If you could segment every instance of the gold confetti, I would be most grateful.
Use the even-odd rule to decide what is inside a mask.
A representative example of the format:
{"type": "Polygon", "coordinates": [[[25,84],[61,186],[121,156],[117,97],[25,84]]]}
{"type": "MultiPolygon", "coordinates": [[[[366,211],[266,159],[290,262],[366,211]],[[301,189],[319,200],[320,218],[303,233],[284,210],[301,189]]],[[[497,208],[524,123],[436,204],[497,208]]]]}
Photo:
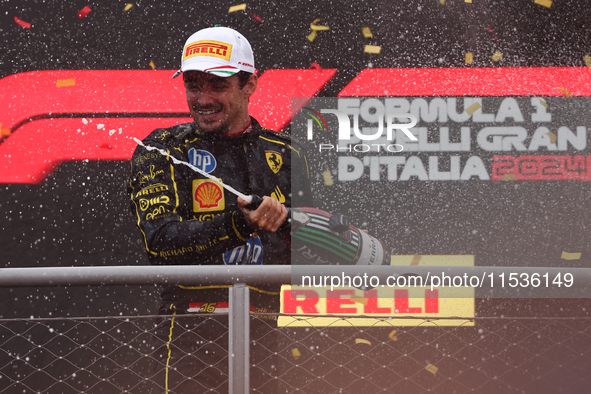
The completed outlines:
{"type": "Polygon", "coordinates": [[[437,373],[438,369],[439,368],[431,364],[429,364],[424,368],[428,371],[435,375],[437,373]]]}
{"type": "Polygon", "coordinates": [[[469,52],[465,53],[465,63],[468,64],[472,64],[473,62],[473,54],[472,52],[469,52]]]}
{"type": "Polygon", "coordinates": [[[0,123],[0,138],[1,138],[6,135],[6,136],[10,136],[11,134],[11,130],[9,129],[3,129],[2,127],[2,123],[0,123]]]}
{"type": "Polygon", "coordinates": [[[439,1],[441,5],[445,5],[445,0],[439,0],[439,1]]]}
{"type": "Polygon", "coordinates": [[[152,59],[149,64],[149,65],[154,71],[156,68],[155,64],[152,59]]]}
{"type": "Polygon", "coordinates": [[[362,27],[361,29],[362,33],[365,38],[372,38],[373,36],[373,35],[369,27],[362,27]]]}
{"type": "Polygon", "coordinates": [[[56,81],[56,87],[62,87],[71,86],[75,86],[75,78],[70,78],[72,79],[61,79],[56,81]]]}
{"type": "Polygon", "coordinates": [[[540,103],[546,108],[548,108],[548,106],[546,102],[540,99],[540,103]]]}
{"type": "Polygon", "coordinates": [[[318,30],[319,31],[326,31],[331,29],[327,26],[317,25],[315,24],[322,19],[318,18],[319,19],[315,19],[311,24],[310,27],[312,31],[307,37],[307,39],[311,42],[312,42],[316,39],[318,30]]]}
{"type": "Polygon", "coordinates": [[[481,108],[481,106],[479,102],[475,102],[475,103],[469,106],[465,111],[469,115],[471,115],[476,111],[481,108]]]}
{"type": "Polygon", "coordinates": [[[316,25],[317,22],[321,20],[322,19],[315,19],[310,26],[310,28],[314,31],[327,31],[331,29],[327,26],[321,25],[316,25]]]}
{"type": "Polygon", "coordinates": [[[581,253],[570,253],[563,251],[561,257],[561,259],[568,260],[577,260],[581,258],[581,253]]]}
{"type": "Polygon", "coordinates": [[[587,55],[583,57],[583,59],[588,67],[591,68],[591,56],[589,55],[587,55]]]}
{"type": "Polygon", "coordinates": [[[311,29],[314,31],[327,31],[331,29],[327,26],[319,25],[310,25],[311,29]]]}
{"type": "Polygon", "coordinates": [[[370,346],[372,345],[370,341],[364,339],[356,338],[355,341],[356,344],[366,344],[370,346]]]}
{"type": "Polygon", "coordinates": [[[513,173],[506,173],[508,174],[503,174],[502,180],[505,181],[510,181],[515,179],[515,174],[513,173]]]}
{"type": "Polygon", "coordinates": [[[557,88],[557,89],[561,90],[566,97],[572,97],[572,93],[567,90],[566,88],[561,87],[557,88]]]}
{"type": "Polygon", "coordinates": [[[421,255],[417,254],[414,254],[410,264],[412,266],[417,266],[419,263],[421,259],[421,255]]]}
{"type": "Polygon", "coordinates": [[[534,3],[540,5],[544,6],[545,7],[550,8],[552,4],[552,1],[550,0],[534,0],[534,3]]]}
{"type": "Polygon", "coordinates": [[[397,330],[393,330],[388,336],[391,340],[396,341],[398,340],[398,338],[395,334],[397,333],[397,330]]]}
{"type": "Polygon", "coordinates": [[[323,172],[324,182],[326,186],[331,186],[334,184],[332,176],[331,171],[327,170],[323,172]]]}
{"type": "Polygon", "coordinates": [[[498,49],[491,57],[491,59],[495,62],[497,62],[501,60],[503,56],[502,51],[501,53],[498,49]]]}
{"type": "Polygon", "coordinates": [[[472,0],[465,0],[466,3],[472,3],[472,0]]]}
{"type": "Polygon", "coordinates": [[[379,54],[381,51],[381,46],[367,45],[366,45],[364,49],[364,52],[367,53],[379,54]]]}
{"type": "Polygon", "coordinates": [[[126,6],[125,6],[123,11],[126,12],[130,10],[133,6],[133,4],[131,3],[127,3],[126,6]]]}
{"type": "Polygon", "coordinates": [[[301,354],[299,350],[296,348],[295,348],[291,350],[292,357],[296,360],[300,358],[301,354]]]}
{"type": "Polygon", "coordinates": [[[550,140],[552,144],[556,143],[557,138],[556,134],[555,134],[552,132],[547,132],[549,133],[545,133],[550,137],[550,140]]]}
{"type": "Polygon", "coordinates": [[[367,304],[368,300],[367,298],[360,298],[352,297],[351,300],[357,303],[359,303],[365,305],[367,304]]]}
{"type": "Polygon", "coordinates": [[[232,5],[229,9],[228,13],[230,13],[238,11],[245,10],[247,6],[247,4],[245,3],[242,4],[233,6],[232,5]]]}

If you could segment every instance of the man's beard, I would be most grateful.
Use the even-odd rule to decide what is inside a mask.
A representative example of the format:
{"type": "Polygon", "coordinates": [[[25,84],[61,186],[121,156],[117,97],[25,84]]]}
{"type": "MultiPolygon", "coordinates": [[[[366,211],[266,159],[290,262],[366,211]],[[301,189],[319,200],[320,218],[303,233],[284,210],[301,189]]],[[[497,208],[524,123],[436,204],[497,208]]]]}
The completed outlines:
{"type": "Polygon", "coordinates": [[[210,125],[206,124],[202,124],[194,118],[195,122],[197,125],[203,132],[215,134],[225,134],[229,132],[230,122],[226,119],[221,122],[218,126],[212,129],[208,127],[204,127],[210,125]]]}

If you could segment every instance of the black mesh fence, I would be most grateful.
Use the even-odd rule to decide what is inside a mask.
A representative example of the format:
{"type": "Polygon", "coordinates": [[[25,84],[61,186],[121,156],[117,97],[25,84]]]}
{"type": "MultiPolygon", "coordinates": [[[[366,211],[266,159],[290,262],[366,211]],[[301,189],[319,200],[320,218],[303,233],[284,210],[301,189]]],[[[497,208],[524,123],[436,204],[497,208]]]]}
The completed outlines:
{"type": "MultiPolygon", "coordinates": [[[[277,328],[276,314],[251,314],[250,385],[252,393],[457,393],[585,393],[591,385],[591,319],[587,317],[478,317],[458,326],[444,326],[439,319],[417,320],[417,325],[400,327],[395,319],[374,318],[369,326],[346,326],[350,320],[337,316],[332,325],[318,327],[312,317],[293,316],[292,324],[277,328]]],[[[228,393],[228,315],[200,315],[88,318],[33,319],[0,319],[0,393],[228,393]]]]}
{"type": "MultiPolygon", "coordinates": [[[[441,325],[437,319],[421,320],[413,327],[398,327],[395,319],[375,319],[375,325],[366,327],[341,327],[348,320],[344,317],[325,327],[315,327],[315,318],[294,316],[293,326],[279,327],[276,332],[277,349],[267,348],[268,358],[275,357],[279,372],[271,378],[278,380],[281,393],[429,393],[577,393],[590,392],[591,382],[591,318],[560,318],[479,317],[466,324],[453,327],[441,325]],[[301,323],[310,324],[302,328],[301,323]]],[[[264,347],[265,341],[263,336],[255,346],[264,347]]],[[[252,392],[257,392],[258,386],[251,385],[252,392]]]]}
{"type": "Polygon", "coordinates": [[[136,317],[77,318],[59,319],[22,319],[0,320],[0,393],[155,393],[213,392],[226,393],[228,377],[227,344],[228,331],[227,316],[193,315],[165,318],[156,316],[136,317]],[[213,357],[194,357],[195,353],[209,355],[213,357]]]}

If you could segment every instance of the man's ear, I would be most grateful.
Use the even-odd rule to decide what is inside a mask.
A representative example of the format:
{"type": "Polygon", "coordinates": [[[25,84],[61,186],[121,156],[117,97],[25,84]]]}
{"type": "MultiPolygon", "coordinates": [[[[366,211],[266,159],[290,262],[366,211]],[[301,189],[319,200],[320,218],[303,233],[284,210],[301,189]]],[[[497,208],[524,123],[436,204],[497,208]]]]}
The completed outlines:
{"type": "Polygon", "coordinates": [[[257,75],[253,74],[252,74],[245,85],[242,90],[246,97],[249,98],[255,91],[258,85],[258,79],[257,75]]]}

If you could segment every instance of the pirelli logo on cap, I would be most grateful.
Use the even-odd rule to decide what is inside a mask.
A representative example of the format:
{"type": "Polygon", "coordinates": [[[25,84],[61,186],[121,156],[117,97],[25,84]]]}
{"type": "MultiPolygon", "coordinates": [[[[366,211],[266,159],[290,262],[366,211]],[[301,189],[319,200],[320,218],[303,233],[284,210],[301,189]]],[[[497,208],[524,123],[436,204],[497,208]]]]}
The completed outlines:
{"type": "Polygon", "coordinates": [[[185,49],[184,54],[183,61],[195,56],[209,56],[221,58],[229,61],[230,59],[232,49],[232,45],[225,43],[216,41],[206,40],[198,41],[189,45],[185,49]]]}

